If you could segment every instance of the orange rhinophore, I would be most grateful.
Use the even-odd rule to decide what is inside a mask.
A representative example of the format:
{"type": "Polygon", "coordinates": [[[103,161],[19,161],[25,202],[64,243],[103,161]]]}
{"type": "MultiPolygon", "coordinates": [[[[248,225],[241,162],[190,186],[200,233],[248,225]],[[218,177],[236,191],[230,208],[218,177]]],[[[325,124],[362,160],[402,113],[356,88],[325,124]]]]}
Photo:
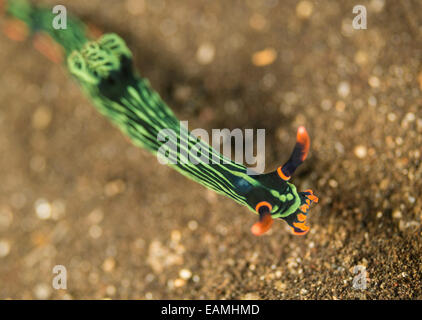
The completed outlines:
{"type": "Polygon", "coordinates": [[[308,154],[310,146],[310,139],[305,127],[301,126],[298,128],[297,135],[297,143],[303,146],[302,155],[301,154],[301,159],[303,162],[306,158],[308,154]]]}
{"type": "Polygon", "coordinates": [[[266,201],[262,201],[257,204],[256,209],[260,216],[260,220],[254,224],[251,228],[251,231],[254,235],[259,236],[267,232],[271,227],[273,223],[273,220],[271,216],[272,205],[266,201]]]}
{"type": "Polygon", "coordinates": [[[283,173],[282,168],[283,167],[278,167],[277,170],[277,172],[280,177],[281,178],[286,181],[288,181],[290,178],[290,176],[287,176],[283,173]]]}
{"type": "Polygon", "coordinates": [[[270,213],[267,213],[263,215],[262,218],[251,227],[251,231],[254,235],[258,236],[262,235],[268,231],[271,227],[273,223],[273,220],[270,213]]]}

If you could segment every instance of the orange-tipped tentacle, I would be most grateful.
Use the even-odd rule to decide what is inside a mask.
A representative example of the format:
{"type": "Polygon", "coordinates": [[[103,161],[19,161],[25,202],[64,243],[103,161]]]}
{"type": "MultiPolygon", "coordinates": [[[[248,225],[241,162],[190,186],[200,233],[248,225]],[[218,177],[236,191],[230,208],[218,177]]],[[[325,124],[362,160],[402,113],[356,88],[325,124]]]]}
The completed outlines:
{"type": "Polygon", "coordinates": [[[257,222],[251,227],[251,231],[254,235],[259,236],[267,232],[271,227],[273,223],[273,220],[271,215],[272,205],[266,201],[262,201],[257,204],[255,209],[259,214],[260,218],[258,222],[257,222]]]}
{"type": "Polygon", "coordinates": [[[289,176],[287,176],[283,173],[282,168],[283,167],[278,167],[277,172],[280,178],[281,178],[286,181],[288,181],[291,177],[289,176]]]}
{"type": "Polygon", "coordinates": [[[287,181],[292,176],[295,171],[303,162],[306,158],[309,152],[310,144],[310,138],[304,126],[300,126],[297,131],[296,143],[292,153],[288,161],[282,166],[277,169],[277,173],[282,179],[287,181]]]}
{"type": "Polygon", "coordinates": [[[262,210],[271,212],[272,208],[272,206],[269,202],[265,201],[262,201],[258,203],[255,208],[256,212],[260,213],[261,211],[262,210]]]}
{"type": "Polygon", "coordinates": [[[262,214],[259,221],[254,224],[251,228],[251,232],[255,235],[258,236],[262,235],[268,231],[271,227],[273,223],[273,220],[270,212],[265,212],[267,213],[262,214]]]}
{"type": "Polygon", "coordinates": [[[303,148],[302,152],[301,159],[303,162],[305,160],[309,152],[310,144],[310,139],[306,129],[302,126],[301,125],[298,129],[297,134],[297,144],[300,144],[303,148]]]}

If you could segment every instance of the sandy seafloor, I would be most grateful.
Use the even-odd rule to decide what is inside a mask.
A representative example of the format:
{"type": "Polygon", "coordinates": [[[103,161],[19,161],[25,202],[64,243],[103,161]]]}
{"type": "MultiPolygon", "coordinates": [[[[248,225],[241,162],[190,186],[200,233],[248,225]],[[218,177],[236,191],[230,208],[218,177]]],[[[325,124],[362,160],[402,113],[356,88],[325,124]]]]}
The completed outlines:
{"type": "Polygon", "coordinates": [[[284,221],[277,221],[269,234],[258,238],[251,235],[250,228],[257,217],[229,199],[215,194],[161,164],[145,150],[138,149],[93,108],[63,67],[52,64],[32,48],[30,41],[15,43],[0,34],[0,298],[27,299],[354,299],[421,299],[422,137],[422,50],[421,39],[422,4],[415,0],[392,1],[384,0],[359,1],[368,11],[367,30],[354,30],[352,26],[354,1],[237,0],[233,1],[184,0],[180,1],[156,0],[147,1],[74,0],[62,2],[69,10],[109,31],[117,32],[125,38],[133,51],[137,67],[182,120],[188,120],[190,128],[266,128],[266,165],[269,172],[286,161],[294,144],[296,128],[304,124],[313,138],[309,158],[292,179],[301,191],[311,187],[321,200],[309,213],[310,233],[303,237],[292,236],[284,221]],[[54,290],[51,285],[54,265],[64,265],[68,271],[67,290],[54,290]],[[353,268],[358,265],[366,266],[367,289],[353,290],[353,268]]]}

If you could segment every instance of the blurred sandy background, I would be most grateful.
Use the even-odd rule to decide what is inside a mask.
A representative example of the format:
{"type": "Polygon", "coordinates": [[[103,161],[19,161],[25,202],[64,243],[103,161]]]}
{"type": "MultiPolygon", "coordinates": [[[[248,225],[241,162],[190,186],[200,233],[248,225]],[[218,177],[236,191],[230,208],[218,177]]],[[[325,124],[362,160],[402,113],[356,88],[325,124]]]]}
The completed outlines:
{"type": "MultiPolygon", "coordinates": [[[[133,51],[138,68],[182,120],[189,120],[190,128],[266,128],[266,169],[273,170],[286,160],[293,146],[297,126],[305,124],[312,138],[311,155],[292,180],[301,189],[312,188],[321,202],[310,211],[311,232],[305,237],[293,237],[283,221],[277,221],[268,235],[256,239],[249,231],[256,218],[247,209],[211,192],[158,163],[152,155],[131,145],[126,138],[95,110],[61,66],[53,65],[31,47],[31,42],[15,43],[0,34],[0,298],[35,299],[127,298],[134,299],[190,298],[305,299],[421,299],[422,117],[422,52],[421,37],[422,4],[417,0],[322,1],[271,0],[223,1],[188,0],[178,1],[160,0],[98,1],[60,1],[71,11],[108,31],[117,32],[125,38],[133,51]],[[357,4],[366,5],[368,12],[368,30],[352,30],[353,6],[357,4]],[[51,285],[54,265],[65,265],[68,275],[68,290],[54,290],[51,285]],[[367,267],[368,288],[361,291],[352,289],[353,269],[357,264],[367,267]]],[[[41,1],[53,5],[56,1],[41,1]]]]}

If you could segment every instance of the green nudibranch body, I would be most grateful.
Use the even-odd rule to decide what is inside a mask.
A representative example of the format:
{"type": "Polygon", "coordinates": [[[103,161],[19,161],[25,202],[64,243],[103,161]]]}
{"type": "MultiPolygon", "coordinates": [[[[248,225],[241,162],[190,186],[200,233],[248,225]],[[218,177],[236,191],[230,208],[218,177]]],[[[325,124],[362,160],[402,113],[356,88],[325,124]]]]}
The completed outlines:
{"type": "Polygon", "coordinates": [[[131,51],[117,34],[104,34],[97,41],[91,40],[89,28],[73,16],[67,19],[67,29],[54,30],[52,23],[54,16],[50,8],[37,7],[24,0],[9,0],[4,4],[6,13],[10,19],[5,31],[10,38],[20,40],[29,36],[33,38],[34,46],[52,60],[58,62],[63,61],[72,75],[99,111],[110,120],[139,147],[143,147],[156,154],[165,142],[159,135],[164,128],[177,133],[171,140],[177,150],[183,151],[171,156],[175,160],[168,164],[182,174],[206,187],[226,196],[243,205],[259,215],[259,220],[252,228],[252,232],[257,235],[263,234],[270,228],[275,218],[280,218],[286,221],[292,229],[293,233],[300,235],[308,232],[310,227],[306,225],[307,212],[312,202],[318,202],[317,198],[310,189],[299,193],[293,184],[288,181],[296,169],[306,158],[310,144],[309,136],[303,126],[298,129],[296,144],[290,159],[276,170],[267,174],[251,175],[246,167],[223,156],[210,146],[193,135],[183,126],[156,91],[152,89],[148,81],[140,76],[133,67],[131,51]],[[206,162],[191,150],[197,150],[198,146],[203,150],[208,150],[206,162]]]}

